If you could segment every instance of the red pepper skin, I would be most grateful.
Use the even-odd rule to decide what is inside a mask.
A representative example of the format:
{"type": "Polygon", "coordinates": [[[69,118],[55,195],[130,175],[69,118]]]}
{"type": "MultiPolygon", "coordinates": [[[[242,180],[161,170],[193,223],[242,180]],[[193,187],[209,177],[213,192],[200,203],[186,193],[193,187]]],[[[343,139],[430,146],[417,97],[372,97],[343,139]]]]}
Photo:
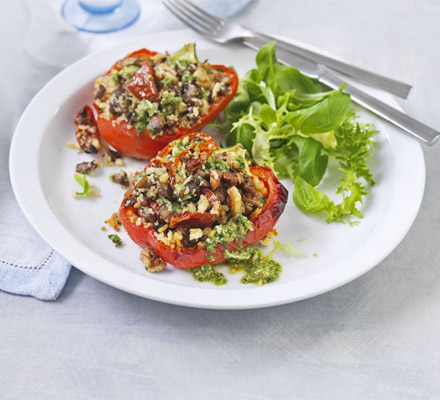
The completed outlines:
{"type": "MultiPolygon", "coordinates": [[[[108,120],[101,117],[99,109],[95,103],[95,108],[98,115],[97,122],[100,133],[109,144],[123,154],[123,155],[141,159],[150,159],[156,155],[158,151],[165,147],[169,142],[189,133],[198,131],[216,117],[226,106],[235,95],[238,87],[238,77],[234,70],[222,65],[211,65],[212,70],[220,68],[230,77],[231,81],[229,85],[230,93],[226,96],[222,96],[219,101],[212,104],[207,114],[203,116],[196,125],[186,128],[180,127],[175,134],[163,135],[153,139],[148,131],[138,133],[135,127],[128,124],[126,121],[116,122],[116,117],[108,120]]],[[[158,53],[144,49],[128,54],[127,57],[149,57],[158,53]]],[[[120,69],[116,63],[114,67],[120,69]]]]}
{"type": "MultiPolygon", "coordinates": [[[[193,132],[186,135],[191,143],[195,142],[195,136],[203,140],[199,145],[201,152],[208,152],[217,149],[217,146],[213,138],[209,135],[205,134],[201,132],[193,132]]],[[[166,157],[171,152],[173,147],[171,143],[167,143],[169,144],[159,151],[154,159],[150,161],[146,168],[149,166],[159,166],[156,164],[162,164],[158,160],[166,157]]],[[[179,155],[178,155],[175,161],[171,163],[165,165],[165,167],[169,168],[172,176],[177,166],[176,160],[181,158],[183,152],[185,154],[185,150],[179,155]]]]}
{"type": "Polygon", "coordinates": [[[110,73],[113,68],[117,69],[118,71],[122,69],[120,65],[120,61],[124,60],[127,58],[137,57],[141,59],[142,60],[149,61],[150,58],[158,54],[156,51],[154,51],[148,50],[144,48],[132,52],[130,53],[121,60],[116,62],[112,67],[107,73],[108,74],[110,73]]]}
{"type": "Polygon", "coordinates": [[[170,222],[170,227],[200,228],[210,227],[214,224],[215,218],[218,216],[213,215],[208,212],[200,213],[196,212],[196,213],[185,212],[183,213],[179,213],[172,216],[170,222]]]}
{"type": "Polygon", "coordinates": [[[178,213],[173,215],[170,220],[170,228],[178,227],[195,228],[200,228],[211,227],[220,214],[220,204],[211,190],[204,188],[203,193],[214,208],[216,204],[218,209],[217,213],[205,212],[193,212],[195,213],[188,212],[178,213]]]}
{"type": "Polygon", "coordinates": [[[134,75],[126,85],[127,89],[135,96],[141,99],[147,99],[156,102],[160,101],[160,95],[157,89],[154,79],[154,72],[152,66],[148,64],[144,64],[134,75]]]}
{"type": "MultiPolygon", "coordinates": [[[[226,260],[223,254],[225,249],[218,244],[214,253],[208,253],[205,248],[196,246],[188,249],[182,248],[172,248],[155,238],[153,227],[137,226],[130,221],[130,217],[134,216],[134,222],[137,218],[136,210],[133,206],[126,208],[124,203],[130,196],[130,192],[127,192],[121,205],[119,211],[119,217],[120,221],[133,241],[143,248],[149,247],[154,249],[159,256],[169,263],[178,268],[192,269],[208,264],[213,265],[218,264],[226,260]]],[[[265,185],[269,193],[260,214],[251,220],[253,227],[253,231],[248,231],[243,241],[234,240],[227,245],[226,249],[230,251],[234,251],[252,244],[256,244],[272,230],[284,210],[288,197],[288,193],[286,189],[278,180],[274,174],[269,168],[258,166],[250,167],[251,172],[258,177],[265,185]]]]}

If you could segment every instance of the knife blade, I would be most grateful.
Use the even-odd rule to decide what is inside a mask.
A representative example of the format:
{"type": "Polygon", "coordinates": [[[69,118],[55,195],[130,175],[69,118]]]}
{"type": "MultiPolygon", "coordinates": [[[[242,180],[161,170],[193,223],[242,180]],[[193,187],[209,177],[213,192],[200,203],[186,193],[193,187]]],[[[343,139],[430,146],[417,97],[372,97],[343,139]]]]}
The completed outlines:
{"type": "MultiPolygon", "coordinates": [[[[414,137],[423,143],[430,146],[434,144],[440,136],[439,132],[404,113],[394,108],[350,84],[344,82],[341,78],[324,66],[302,56],[277,48],[277,56],[279,61],[287,65],[293,66],[309,77],[316,79],[333,89],[338,89],[345,83],[343,91],[349,94],[355,103],[367,109],[383,119],[396,126],[408,134],[414,137]]],[[[267,42],[263,39],[257,38],[245,38],[247,46],[251,47],[257,50],[267,42]]]]}

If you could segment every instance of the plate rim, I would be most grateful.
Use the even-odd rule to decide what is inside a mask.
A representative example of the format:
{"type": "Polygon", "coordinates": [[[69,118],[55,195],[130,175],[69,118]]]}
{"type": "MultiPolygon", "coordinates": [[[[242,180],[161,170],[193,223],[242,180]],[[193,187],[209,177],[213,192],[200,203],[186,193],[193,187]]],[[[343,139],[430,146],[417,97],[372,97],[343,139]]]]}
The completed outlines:
{"type": "MultiPolygon", "coordinates": [[[[152,292],[146,293],[146,286],[140,287],[135,280],[141,281],[138,274],[122,268],[110,269],[111,273],[107,275],[100,273],[100,269],[89,265],[82,255],[74,254],[62,247],[56,239],[41,226],[41,221],[33,214],[20,182],[19,163],[19,148],[23,127],[31,112],[41,97],[65,75],[67,75],[76,68],[105,53],[112,53],[141,41],[147,42],[158,36],[178,35],[183,37],[188,35],[194,38],[195,34],[186,29],[178,31],[166,31],[137,37],[111,46],[82,58],[60,72],[40,89],[25,109],[16,127],[12,138],[9,155],[9,173],[14,194],[20,207],[28,221],[43,239],[77,268],[96,279],[121,290],[143,297],[172,304],[201,308],[220,309],[240,309],[261,308],[294,302],[313,297],[340,287],[368,272],[382,261],[396,248],[406,235],[412,226],[420,208],[423,199],[426,177],[426,169],[423,151],[420,143],[408,138],[414,146],[413,150],[418,159],[420,169],[418,185],[411,214],[406,216],[404,227],[384,252],[372,262],[362,268],[355,269],[357,272],[332,282],[306,294],[297,296],[285,296],[281,298],[267,299],[265,293],[275,292],[269,285],[256,289],[259,295],[256,302],[253,296],[235,296],[239,302],[221,302],[209,293],[221,293],[221,290],[204,287],[197,288],[182,286],[150,279],[152,292]],[[178,287],[179,296],[161,295],[159,290],[165,286],[173,285],[178,287]],[[200,296],[193,296],[196,291],[200,296]],[[200,297],[205,301],[204,303],[200,302],[200,297]]],[[[392,105],[401,109],[393,96],[388,96],[392,105]]],[[[77,240],[63,227],[61,231],[72,239],[77,240]]],[[[36,172],[38,176],[38,157],[39,151],[35,151],[35,159],[37,160],[36,172]]],[[[278,288],[293,283],[287,282],[276,286],[278,288]]],[[[242,290],[228,291],[229,295],[234,292],[238,293],[242,290]]],[[[50,210],[46,199],[43,194],[45,205],[50,210]]],[[[52,222],[59,220],[52,214],[52,222]]],[[[249,289],[242,292],[249,293],[249,289]]],[[[207,40],[197,39],[205,42],[207,40]]]]}

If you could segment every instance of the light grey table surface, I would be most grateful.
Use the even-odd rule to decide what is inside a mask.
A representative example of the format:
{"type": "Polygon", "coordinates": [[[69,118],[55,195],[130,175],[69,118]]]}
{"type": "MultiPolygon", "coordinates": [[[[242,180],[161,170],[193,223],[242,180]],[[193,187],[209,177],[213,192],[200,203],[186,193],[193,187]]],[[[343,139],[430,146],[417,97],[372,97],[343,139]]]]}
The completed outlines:
{"type": "MultiPolygon", "coordinates": [[[[440,145],[424,149],[427,163],[427,187],[420,213],[407,237],[388,258],[366,275],[343,287],[315,298],[289,305],[251,311],[215,311],[184,308],[138,298],[105,285],[73,269],[65,289],[58,301],[50,303],[0,292],[0,399],[371,399],[440,399],[440,199],[440,145]]],[[[424,0],[351,0],[279,1],[259,0],[240,17],[250,26],[292,37],[324,49],[354,63],[414,84],[410,99],[400,102],[406,111],[440,129],[440,2],[424,0]]],[[[27,102],[61,67],[35,63],[30,67],[16,67],[17,60],[26,60],[22,48],[27,33],[29,13],[22,1],[2,1],[0,5],[0,31],[2,55],[0,66],[0,84],[15,78],[18,92],[1,93],[2,114],[9,113],[2,130],[2,145],[8,145],[10,135],[27,102]]],[[[66,63],[82,55],[79,45],[64,55],[66,63]]],[[[44,57],[44,45],[35,36],[33,45],[44,57]]],[[[171,17],[166,28],[181,27],[171,17]]]]}

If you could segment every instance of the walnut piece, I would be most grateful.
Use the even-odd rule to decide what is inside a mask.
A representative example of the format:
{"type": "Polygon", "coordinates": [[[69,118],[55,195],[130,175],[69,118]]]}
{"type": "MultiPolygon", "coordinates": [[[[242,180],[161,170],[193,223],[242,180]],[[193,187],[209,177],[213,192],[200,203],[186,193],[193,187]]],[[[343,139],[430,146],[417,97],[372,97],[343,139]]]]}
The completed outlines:
{"type": "Polygon", "coordinates": [[[94,160],[90,162],[82,162],[77,164],[76,167],[76,172],[79,173],[89,175],[89,174],[100,166],[100,162],[98,160],[94,160]]]}
{"type": "Polygon", "coordinates": [[[146,269],[150,272],[160,272],[165,269],[166,265],[166,262],[158,256],[156,252],[153,249],[147,248],[140,253],[140,259],[143,263],[146,269]]]}
{"type": "Polygon", "coordinates": [[[210,182],[211,188],[213,191],[217,189],[220,185],[221,183],[221,179],[218,172],[214,170],[210,172],[210,182]]]}
{"type": "Polygon", "coordinates": [[[229,198],[231,210],[232,214],[235,216],[240,213],[244,213],[244,206],[241,195],[237,187],[233,186],[227,190],[227,191],[229,198]]]}
{"type": "Polygon", "coordinates": [[[122,170],[118,173],[114,173],[116,174],[111,175],[111,179],[113,183],[115,183],[119,184],[124,187],[128,187],[130,183],[126,171],[122,170]]]}

